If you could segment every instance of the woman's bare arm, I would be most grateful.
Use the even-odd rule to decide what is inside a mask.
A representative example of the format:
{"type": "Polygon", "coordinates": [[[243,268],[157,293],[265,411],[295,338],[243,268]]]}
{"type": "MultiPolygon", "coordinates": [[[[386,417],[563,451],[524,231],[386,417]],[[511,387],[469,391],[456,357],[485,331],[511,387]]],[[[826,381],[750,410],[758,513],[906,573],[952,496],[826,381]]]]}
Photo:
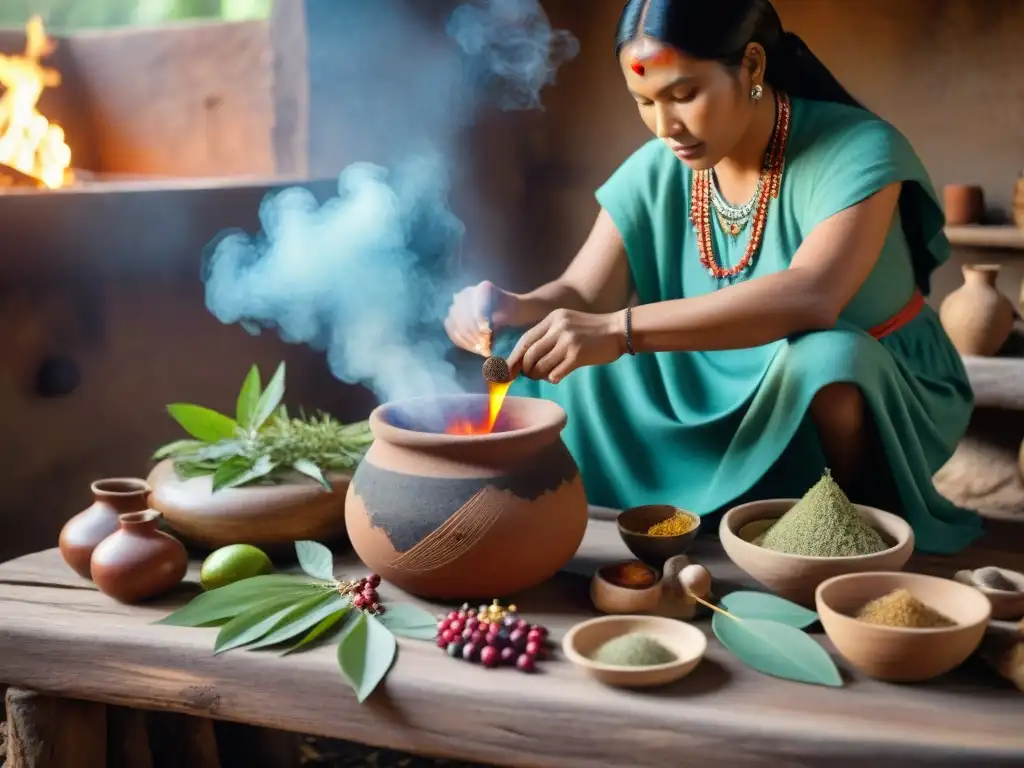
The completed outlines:
{"type": "Polygon", "coordinates": [[[586,241],[562,275],[532,291],[518,295],[520,303],[510,324],[518,326],[534,325],[556,309],[569,309],[591,313],[609,313],[626,308],[631,292],[631,277],[624,242],[610,215],[602,208],[586,241]]]}
{"type": "Polygon", "coordinates": [[[897,207],[901,185],[893,184],[860,203],[830,217],[817,226],[802,243],[788,269],[727,287],[703,296],[641,305],[632,310],[632,343],[637,352],[728,349],[760,346],[800,332],[832,328],[841,311],[855,295],[877,262],[897,207]]]}

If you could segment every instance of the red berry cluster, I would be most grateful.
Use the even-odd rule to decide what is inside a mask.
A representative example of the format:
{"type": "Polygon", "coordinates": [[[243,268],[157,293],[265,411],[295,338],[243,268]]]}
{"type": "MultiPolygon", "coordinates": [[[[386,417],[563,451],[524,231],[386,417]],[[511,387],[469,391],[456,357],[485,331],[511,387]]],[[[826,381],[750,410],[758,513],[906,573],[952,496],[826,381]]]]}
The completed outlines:
{"type": "Polygon", "coordinates": [[[354,607],[376,615],[380,615],[385,612],[385,607],[381,605],[377,591],[382,578],[376,574],[371,574],[366,577],[356,580],[341,583],[338,590],[342,596],[350,596],[354,607]]]}
{"type": "Polygon", "coordinates": [[[535,670],[535,663],[548,657],[548,631],[544,626],[529,623],[524,619],[518,617],[514,606],[496,611],[497,602],[493,605],[472,609],[465,603],[459,611],[453,611],[439,619],[436,643],[452,657],[479,663],[488,668],[503,666],[514,666],[522,672],[531,672],[535,670]]]}

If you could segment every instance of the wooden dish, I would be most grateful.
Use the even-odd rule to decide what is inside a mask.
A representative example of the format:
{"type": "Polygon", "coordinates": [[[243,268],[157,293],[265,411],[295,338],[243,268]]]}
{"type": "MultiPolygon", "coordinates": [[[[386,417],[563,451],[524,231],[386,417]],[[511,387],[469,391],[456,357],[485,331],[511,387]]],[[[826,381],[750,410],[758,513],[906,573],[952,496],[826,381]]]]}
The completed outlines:
{"type": "MultiPolygon", "coordinates": [[[[590,596],[593,605],[604,614],[650,614],[688,621],[696,617],[698,606],[696,602],[688,593],[681,580],[681,573],[688,566],[693,564],[688,555],[677,555],[665,561],[660,571],[636,560],[615,562],[597,569],[591,581],[590,596]],[[615,569],[630,564],[649,569],[654,577],[650,586],[626,586],[614,578],[615,569]]],[[[696,595],[704,599],[710,599],[710,592],[696,595]]]]}
{"type": "Polygon", "coordinates": [[[816,588],[816,608],[825,632],[841,656],[866,676],[892,682],[918,682],[939,676],[959,666],[978,648],[984,636],[991,614],[990,601],[980,591],[952,580],[922,574],[902,572],[847,573],[824,581],[816,588]],[[956,622],[954,627],[924,629],[881,626],[860,621],[853,617],[865,603],[901,588],[907,589],[917,599],[956,622]]]}
{"type": "Polygon", "coordinates": [[[607,685],[622,687],[650,687],[668,684],[686,676],[699,664],[707,648],[707,638],[701,630],[690,624],[659,616],[605,616],[575,624],[566,634],[561,645],[566,658],[596,680],[607,685]],[[676,661],[644,667],[620,667],[597,663],[589,658],[604,642],[630,632],[641,632],[657,640],[677,656],[676,661]]]}
{"type": "Polygon", "coordinates": [[[996,589],[978,581],[975,577],[975,571],[966,570],[957,572],[954,577],[957,582],[970,586],[981,592],[989,599],[992,609],[992,619],[1001,620],[1016,620],[1024,616],[1024,574],[1006,569],[997,569],[1003,577],[1016,586],[1018,591],[996,589]]]}
{"type": "Polygon", "coordinates": [[[884,511],[860,505],[853,505],[892,546],[884,551],[869,555],[846,557],[820,557],[792,555],[765,549],[750,542],[797,503],[798,499],[774,499],[753,502],[735,507],[725,514],[719,528],[720,541],[726,553],[735,564],[763,585],[780,596],[808,607],[815,604],[815,588],[824,581],[840,574],[873,571],[899,571],[904,567],[914,550],[914,536],[911,528],[902,518],[884,511]]]}
{"type": "Polygon", "coordinates": [[[617,528],[622,539],[631,552],[640,560],[650,566],[660,569],[668,558],[686,553],[689,549],[700,528],[700,517],[694,514],[670,505],[645,505],[626,509],[616,517],[617,528]],[[668,536],[655,536],[645,533],[651,526],[668,519],[680,513],[690,517],[693,523],[692,529],[686,533],[668,536]]]}

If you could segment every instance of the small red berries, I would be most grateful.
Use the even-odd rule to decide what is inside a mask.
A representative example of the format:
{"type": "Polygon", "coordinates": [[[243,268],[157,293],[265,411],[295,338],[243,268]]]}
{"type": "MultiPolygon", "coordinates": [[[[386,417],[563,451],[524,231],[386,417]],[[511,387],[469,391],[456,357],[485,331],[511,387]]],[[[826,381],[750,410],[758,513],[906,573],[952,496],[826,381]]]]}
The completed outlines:
{"type": "Polygon", "coordinates": [[[524,672],[535,672],[537,662],[548,658],[548,630],[540,625],[530,623],[516,615],[514,606],[505,611],[503,615],[496,615],[491,606],[484,606],[478,611],[465,605],[459,610],[450,612],[438,621],[437,645],[453,658],[459,658],[471,662],[478,662],[486,668],[493,668],[501,666],[514,667],[524,672]]]}
{"type": "MultiPolygon", "coordinates": [[[[381,577],[376,574],[370,574],[366,577],[352,581],[343,582],[336,587],[341,595],[348,596],[351,600],[353,607],[377,615],[385,613],[385,608],[381,605],[377,589],[381,582],[381,577]]],[[[439,632],[444,630],[439,624],[439,632]]]]}

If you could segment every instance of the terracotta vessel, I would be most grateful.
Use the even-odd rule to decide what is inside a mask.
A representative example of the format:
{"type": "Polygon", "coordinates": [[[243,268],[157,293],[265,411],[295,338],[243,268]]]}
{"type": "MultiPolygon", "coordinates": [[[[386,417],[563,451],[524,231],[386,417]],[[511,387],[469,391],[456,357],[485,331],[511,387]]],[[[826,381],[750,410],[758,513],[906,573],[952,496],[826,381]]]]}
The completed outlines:
{"type": "Polygon", "coordinates": [[[1017,227],[1024,231],[1024,173],[1023,171],[1016,183],[1014,191],[1012,203],[1013,207],[1013,218],[1017,227]]]}
{"type": "Polygon", "coordinates": [[[943,187],[943,193],[946,224],[955,226],[976,224],[980,222],[984,213],[984,194],[982,188],[974,185],[950,184],[943,187]]]}
{"type": "Polygon", "coordinates": [[[349,479],[347,475],[332,475],[328,477],[333,489],[328,491],[315,481],[298,473],[278,484],[250,486],[213,491],[211,475],[182,480],[178,478],[171,461],[167,460],[156,465],[147,479],[151,486],[150,507],[161,512],[169,528],[187,540],[211,549],[235,543],[247,543],[263,547],[270,545],[288,545],[297,540],[332,541],[345,533],[344,506],[349,479]]]}
{"type": "Polygon", "coordinates": [[[1000,269],[999,265],[964,265],[962,269],[964,284],[946,297],[941,304],[939,313],[942,324],[957,350],[964,355],[991,356],[996,354],[1008,339],[1012,331],[1015,319],[1015,312],[1012,302],[996,289],[996,282],[1000,269]]]}
{"type": "Polygon", "coordinates": [[[914,551],[914,534],[908,523],[894,514],[873,508],[855,504],[856,510],[879,532],[890,548],[875,554],[845,557],[818,557],[786,554],[763,548],[752,542],[795,504],[798,499],[775,499],[750,502],[730,509],[723,517],[719,527],[719,537],[724,550],[735,564],[760,583],[779,596],[808,607],[814,606],[816,589],[820,583],[836,575],[870,571],[897,571],[903,568],[914,551]]]}
{"type": "Polygon", "coordinates": [[[102,541],[93,552],[91,563],[93,579],[101,592],[123,603],[133,603],[162,594],[181,582],[187,572],[188,556],[182,543],[170,535],[159,530],[160,513],[153,510],[121,514],[119,530],[102,541]]]}
{"type": "Polygon", "coordinates": [[[985,634],[992,610],[988,598],[978,590],[955,581],[917,573],[897,572],[845,574],[820,583],[816,591],[816,607],[823,629],[841,656],[862,673],[873,678],[894,682],[918,682],[934,678],[959,666],[978,648],[985,634]],[[864,604],[898,589],[907,589],[916,599],[955,622],[951,627],[922,629],[885,626],[860,621],[854,617],[864,604]]]}
{"type": "Polygon", "coordinates": [[[496,429],[489,434],[445,435],[445,427],[486,413],[487,397],[470,395],[415,399],[377,407],[368,419],[375,441],[354,474],[346,502],[347,531],[355,551],[368,568],[412,594],[443,599],[486,599],[513,594],[549,579],[571,559],[581,543],[587,525],[588,508],[578,466],[559,436],[566,422],[566,412],[551,400],[506,397],[496,429]]]}
{"type": "Polygon", "coordinates": [[[94,499],[93,504],[70,519],[63,527],[59,536],[59,547],[62,557],[74,571],[84,578],[91,578],[90,561],[94,550],[99,543],[119,529],[118,514],[147,510],[147,497],[151,489],[146,482],[137,478],[109,478],[95,481],[91,486],[94,499]]]}

